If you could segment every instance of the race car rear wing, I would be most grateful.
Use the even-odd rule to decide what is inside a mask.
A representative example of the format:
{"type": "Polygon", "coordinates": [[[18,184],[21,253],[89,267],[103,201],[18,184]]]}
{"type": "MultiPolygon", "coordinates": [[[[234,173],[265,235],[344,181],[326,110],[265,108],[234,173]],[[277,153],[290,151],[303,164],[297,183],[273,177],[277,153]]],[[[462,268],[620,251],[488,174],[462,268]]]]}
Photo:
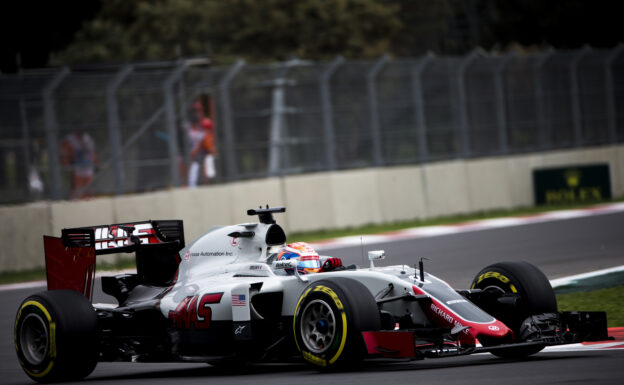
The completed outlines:
{"type": "Polygon", "coordinates": [[[78,291],[90,299],[92,295],[93,280],[95,273],[95,255],[136,252],[142,245],[149,245],[166,244],[168,250],[174,249],[179,252],[185,245],[182,220],[150,220],[139,222],[63,229],[61,238],[44,236],[44,245],[48,290],[67,289],[78,291]],[[170,246],[175,244],[174,248],[170,246]]]}
{"type": "Polygon", "coordinates": [[[139,222],[75,228],[63,229],[61,238],[65,247],[89,247],[93,246],[97,255],[135,251],[138,244],[149,244],[176,241],[180,243],[182,249],[184,246],[184,241],[183,224],[181,220],[151,220],[139,222]]]}

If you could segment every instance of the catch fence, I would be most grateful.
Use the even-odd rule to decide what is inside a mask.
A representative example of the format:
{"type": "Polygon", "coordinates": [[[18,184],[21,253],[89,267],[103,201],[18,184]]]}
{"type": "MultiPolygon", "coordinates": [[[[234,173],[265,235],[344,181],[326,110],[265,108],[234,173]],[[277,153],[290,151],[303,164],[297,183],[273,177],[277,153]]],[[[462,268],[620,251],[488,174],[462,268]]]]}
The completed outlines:
{"type": "Polygon", "coordinates": [[[74,131],[86,131],[94,140],[98,160],[89,195],[111,195],[148,191],[185,185],[192,156],[189,132],[199,106],[213,120],[216,136],[216,177],[199,183],[221,183],[244,179],[333,170],[425,163],[449,159],[464,159],[622,143],[624,139],[624,44],[609,50],[585,48],[573,51],[494,54],[476,50],[465,56],[438,56],[431,54],[418,58],[391,59],[388,55],[373,61],[349,61],[339,58],[323,63],[295,59],[285,62],[263,65],[240,62],[224,67],[211,66],[207,59],[187,59],[174,62],[141,63],[118,66],[55,68],[0,76],[0,204],[49,199],[67,199],[71,195],[72,165],[62,161],[62,141],[74,131]]]}

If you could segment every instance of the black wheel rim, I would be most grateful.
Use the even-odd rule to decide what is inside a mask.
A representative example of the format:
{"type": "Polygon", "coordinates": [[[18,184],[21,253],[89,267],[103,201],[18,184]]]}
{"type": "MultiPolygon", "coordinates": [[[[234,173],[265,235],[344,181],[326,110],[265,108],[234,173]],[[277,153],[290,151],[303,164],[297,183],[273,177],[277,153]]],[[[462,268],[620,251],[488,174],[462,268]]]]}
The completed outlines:
{"type": "Polygon", "coordinates": [[[315,299],[306,305],[302,312],[300,330],[303,342],[307,349],[313,353],[320,354],[329,349],[336,335],[336,318],[334,312],[328,303],[319,299],[315,299]]]}
{"type": "Polygon", "coordinates": [[[19,345],[25,359],[30,365],[39,365],[45,360],[48,355],[49,347],[49,337],[48,326],[41,316],[35,313],[29,313],[24,319],[20,331],[20,338],[19,345]]]}

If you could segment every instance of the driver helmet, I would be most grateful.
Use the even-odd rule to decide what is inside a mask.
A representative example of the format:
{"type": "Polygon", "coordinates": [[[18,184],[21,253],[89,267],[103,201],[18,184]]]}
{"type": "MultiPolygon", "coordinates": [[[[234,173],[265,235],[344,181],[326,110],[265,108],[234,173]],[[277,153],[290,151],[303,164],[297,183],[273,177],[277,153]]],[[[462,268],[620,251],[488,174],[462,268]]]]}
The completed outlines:
{"type": "MultiPolygon", "coordinates": [[[[293,258],[298,258],[298,262],[297,269],[300,274],[313,273],[319,272],[321,267],[318,253],[308,244],[304,242],[295,242],[297,243],[292,243],[285,246],[280,249],[277,255],[277,260],[287,260],[293,258]]],[[[293,273],[292,269],[290,269],[289,273],[293,273]]]]}

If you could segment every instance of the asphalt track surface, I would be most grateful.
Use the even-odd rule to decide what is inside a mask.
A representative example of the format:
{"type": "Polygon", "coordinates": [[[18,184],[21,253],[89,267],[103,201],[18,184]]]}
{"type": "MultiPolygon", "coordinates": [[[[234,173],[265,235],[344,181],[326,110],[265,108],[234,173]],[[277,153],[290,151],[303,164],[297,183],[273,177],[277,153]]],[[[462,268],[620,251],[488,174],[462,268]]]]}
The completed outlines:
{"type": "MultiPolygon", "coordinates": [[[[503,360],[487,354],[409,362],[374,362],[357,371],[323,375],[303,364],[264,364],[242,365],[229,369],[216,368],[205,364],[156,364],[100,363],[94,372],[84,381],[97,384],[257,384],[263,382],[273,384],[391,384],[548,384],[571,383],[624,384],[624,350],[601,349],[595,350],[543,352],[522,361],[503,360]]],[[[384,244],[367,244],[364,237],[365,249],[385,249],[387,257],[383,264],[415,264],[421,256],[428,258],[425,265],[426,270],[444,279],[456,288],[467,288],[474,275],[488,264],[504,260],[526,260],[539,266],[550,279],[616,266],[624,264],[624,212],[573,219],[401,241],[384,244]]],[[[18,305],[28,295],[44,288],[34,288],[0,291],[0,308],[5,310],[0,314],[0,384],[25,384],[33,382],[22,372],[16,358],[13,345],[13,322],[18,305]]],[[[345,262],[364,265],[360,247],[324,249],[323,254],[341,256],[345,262]]],[[[100,294],[96,300],[106,300],[100,294]]]]}

